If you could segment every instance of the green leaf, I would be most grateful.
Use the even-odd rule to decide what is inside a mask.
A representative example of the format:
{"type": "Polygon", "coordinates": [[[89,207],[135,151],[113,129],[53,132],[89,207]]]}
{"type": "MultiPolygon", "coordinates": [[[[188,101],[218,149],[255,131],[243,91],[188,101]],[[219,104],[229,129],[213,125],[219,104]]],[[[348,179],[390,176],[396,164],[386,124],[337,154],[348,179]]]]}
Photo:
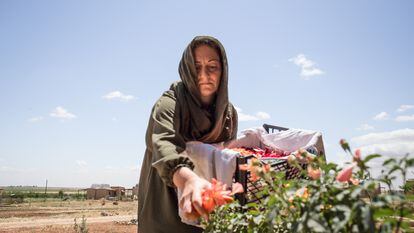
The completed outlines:
{"type": "Polygon", "coordinates": [[[388,216],[393,215],[394,211],[392,209],[388,208],[381,208],[374,212],[374,217],[376,218],[380,218],[388,216]]]}
{"type": "Polygon", "coordinates": [[[314,232],[327,232],[326,228],[318,221],[312,218],[310,218],[307,222],[307,226],[314,232]]]}
{"type": "Polygon", "coordinates": [[[360,195],[363,190],[361,187],[357,187],[352,191],[351,196],[351,198],[355,199],[360,195]]]}
{"type": "Polygon", "coordinates": [[[371,154],[367,156],[366,156],[363,161],[365,163],[366,163],[371,160],[375,158],[383,157],[379,154],[371,154]]]}
{"type": "Polygon", "coordinates": [[[328,163],[327,165],[323,166],[323,170],[326,170],[324,171],[329,172],[331,170],[336,170],[337,165],[333,163],[328,163]]]}
{"type": "Polygon", "coordinates": [[[383,201],[381,200],[377,200],[373,202],[372,201],[372,206],[375,208],[379,208],[381,211],[386,205],[387,204],[383,201]]]}
{"type": "Polygon", "coordinates": [[[338,201],[342,201],[343,200],[345,196],[349,195],[350,191],[351,190],[343,190],[343,191],[337,194],[336,197],[336,198],[338,201]]]}
{"type": "Polygon", "coordinates": [[[256,225],[260,225],[261,221],[262,221],[262,217],[264,216],[261,215],[257,215],[259,216],[253,217],[253,221],[256,225]]]}
{"type": "Polygon", "coordinates": [[[349,220],[351,214],[351,210],[348,206],[344,205],[337,205],[332,208],[336,213],[335,215],[336,215],[333,219],[334,225],[334,229],[336,229],[338,231],[344,227],[349,220]]]}
{"type": "Polygon", "coordinates": [[[401,167],[397,166],[399,165],[394,165],[392,169],[390,169],[390,171],[388,173],[389,175],[395,172],[395,171],[402,170],[401,167]]]}
{"type": "Polygon", "coordinates": [[[409,159],[406,161],[407,167],[413,167],[414,165],[414,158],[410,158],[412,159],[409,159]]]}
{"type": "Polygon", "coordinates": [[[393,158],[389,158],[391,159],[388,159],[383,162],[383,166],[385,166],[391,163],[396,163],[396,160],[393,158]]]}

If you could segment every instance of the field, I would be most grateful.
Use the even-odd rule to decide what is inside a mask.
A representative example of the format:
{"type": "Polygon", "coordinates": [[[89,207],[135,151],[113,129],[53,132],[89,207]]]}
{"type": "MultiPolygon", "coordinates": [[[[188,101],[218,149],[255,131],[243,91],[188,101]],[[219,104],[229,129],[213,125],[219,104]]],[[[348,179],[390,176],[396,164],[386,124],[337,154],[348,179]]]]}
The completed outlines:
{"type": "Polygon", "coordinates": [[[77,200],[69,199],[65,201],[58,198],[24,198],[24,202],[11,204],[0,204],[0,232],[19,232],[23,233],[42,232],[75,232],[75,219],[78,226],[82,226],[82,218],[84,217],[89,232],[124,232],[128,233],[137,232],[136,220],[137,206],[137,201],[119,201],[117,202],[97,200],[77,200]]]}

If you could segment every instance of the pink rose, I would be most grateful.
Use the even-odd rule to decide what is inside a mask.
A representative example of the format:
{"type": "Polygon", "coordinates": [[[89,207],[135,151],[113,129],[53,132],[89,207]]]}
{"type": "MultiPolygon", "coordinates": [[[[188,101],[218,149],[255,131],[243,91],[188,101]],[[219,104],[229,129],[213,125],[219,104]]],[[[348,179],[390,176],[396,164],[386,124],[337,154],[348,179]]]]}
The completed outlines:
{"type": "Polygon", "coordinates": [[[339,172],[336,178],[337,181],[342,182],[348,182],[352,177],[353,166],[354,168],[353,164],[352,166],[350,166],[346,168],[345,168],[339,172]]]}
{"type": "Polygon", "coordinates": [[[315,169],[311,167],[313,166],[308,166],[307,168],[308,176],[312,178],[314,180],[319,179],[321,175],[321,170],[319,168],[315,169]]]}

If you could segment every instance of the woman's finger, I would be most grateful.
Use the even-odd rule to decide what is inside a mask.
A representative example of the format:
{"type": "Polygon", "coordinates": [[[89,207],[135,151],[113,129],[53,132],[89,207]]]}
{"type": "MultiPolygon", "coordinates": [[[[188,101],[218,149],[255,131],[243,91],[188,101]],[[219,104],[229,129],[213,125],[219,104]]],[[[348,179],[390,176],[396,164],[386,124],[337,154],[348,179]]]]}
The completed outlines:
{"type": "Polygon", "coordinates": [[[195,210],[201,215],[204,217],[208,216],[206,211],[202,206],[202,200],[200,192],[193,192],[192,199],[192,205],[195,210]]]}
{"type": "Polygon", "coordinates": [[[195,221],[201,216],[193,209],[194,210],[190,213],[184,213],[184,218],[189,220],[191,221],[195,221]]]}
{"type": "Polygon", "coordinates": [[[191,196],[186,196],[182,197],[179,203],[179,207],[185,212],[183,213],[191,213],[192,211],[192,209],[191,196]]]}
{"type": "Polygon", "coordinates": [[[189,200],[185,202],[183,210],[185,211],[183,212],[190,213],[192,212],[192,208],[191,201],[189,200]]]}

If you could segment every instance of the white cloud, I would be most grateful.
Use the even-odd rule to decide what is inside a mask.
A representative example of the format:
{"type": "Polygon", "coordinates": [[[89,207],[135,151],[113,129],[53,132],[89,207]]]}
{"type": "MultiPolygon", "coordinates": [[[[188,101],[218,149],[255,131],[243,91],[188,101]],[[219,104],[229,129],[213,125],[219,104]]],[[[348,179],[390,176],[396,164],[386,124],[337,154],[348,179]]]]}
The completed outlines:
{"type": "Polygon", "coordinates": [[[77,160],[75,161],[78,166],[83,167],[87,166],[87,162],[83,160],[77,160]]]}
{"type": "Polygon", "coordinates": [[[410,142],[414,145],[413,140],[414,142],[414,129],[411,129],[407,128],[405,129],[401,129],[388,132],[374,133],[372,133],[356,137],[352,139],[355,142],[361,145],[366,145],[379,144],[377,143],[383,144],[387,143],[404,142],[410,142]]]}
{"type": "Polygon", "coordinates": [[[108,100],[118,99],[122,101],[129,101],[134,99],[135,97],[131,95],[126,95],[119,91],[113,91],[101,97],[108,100]]]}
{"type": "Polygon", "coordinates": [[[413,115],[409,116],[411,115],[405,115],[399,116],[395,118],[395,121],[400,122],[414,121],[414,113],[413,115]]]}
{"type": "Polygon", "coordinates": [[[357,130],[364,131],[374,130],[375,128],[372,126],[368,124],[362,124],[361,126],[357,128],[357,130]]]}
{"type": "Polygon", "coordinates": [[[373,117],[374,120],[384,120],[388,119],[389,116],[387,112],[382,112],[373,117]]]}
{"type": "Polygon", "coordinates": [[[76,115],[73,114],[67,111],[67,110],[60,106],[57,106],[50,114],[50,116],[53,117],[65,119],[72,119],[76,118],[76,115]]]}
{"type": "Polygon", "coordinates": [[[399,112],[403,112],[407,110],[412,109],[414,108],[414,105],[402,105],[396,110],[399,112]]]}
{"type": "Polygon", "coordinates": [[[248,115],[243,113],[239,113],[238,116],[238,120],[242,122],[243,121],[256,121],[259,120],[255,117],[251,115],[248,115]]]}
{"type": "Polygon", "coordinates": [[[268,113],[259,111],[255,115],[251,115],[243,113],[241,108],[235,107],[238,113],[238,120],[241,121],[255,121],[269,119],[270,117],[270,115],[268,113]]]}
{"type": "MultiPolygon", "coordinates": [[[[385,159],[392,158],[401,158],[408,153],[410,156],[414,156],[414,129],[410,129],[401,129],[387,132],[377,133],[372,133],[353,138],[351,140],[355,145],[361,149],[362,155],[363,157],[369,154],[380,154],[384,157],[374,160],[369,163],[373,177],[378,177],[380,174],[383,168],[382,164],[385,159]]],[[[393,185],[395,189],[396,188],[403,183],[399,176],[393,185]]]]}
{"type": "Polygon", "coordinates": [[[268,113],[264,112],[257,112],[256,115],[259,119],[269,119],[270,117],[270,115],[268,113]]]}
{"type": "Polygon", "coordinates": [[[310,79],[313,76],[321,75],[325,73],[325,72],[315,67],[316,63],[309,59],[303,54],[298,54],[297,56],[289,59],[290,62],[292,62],[301,68],[301,76],[306,80],[310,79]]]}
{"type": "Polygon", "coordinates": [[[42,116],[37,116],[39,117],[33,117],[27,120],[29,121],[27,122],[34,123],[38,122],[44,119],[42,116]]]}

